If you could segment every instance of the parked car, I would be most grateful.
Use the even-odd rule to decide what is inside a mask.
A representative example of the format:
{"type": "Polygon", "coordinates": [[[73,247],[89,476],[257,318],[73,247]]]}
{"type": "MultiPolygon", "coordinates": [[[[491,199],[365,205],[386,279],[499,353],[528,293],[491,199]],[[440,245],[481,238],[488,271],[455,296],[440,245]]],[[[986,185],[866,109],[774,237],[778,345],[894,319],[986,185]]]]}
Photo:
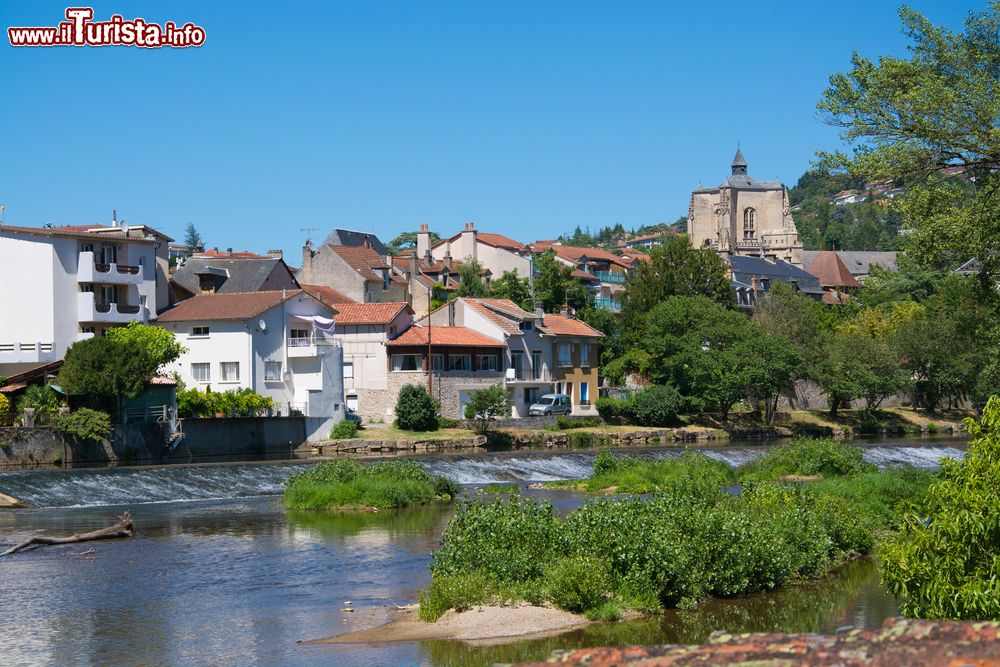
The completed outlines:
{"type": "Polygon", "coordinates": [[[356,422],[359,427],[362,425],[362,417],[353,410],[353,409],[345,407],[345,419],[350,420],[356,422]]]}
{"type": "Polygon", "coordinates": [[[532,404],[529,408],[529,416],[536,416],[556,415],[560,414],[567,415],[572,411],[570,397],[565,394],[547,394],[540,397],[536,403],[532,404]]]}

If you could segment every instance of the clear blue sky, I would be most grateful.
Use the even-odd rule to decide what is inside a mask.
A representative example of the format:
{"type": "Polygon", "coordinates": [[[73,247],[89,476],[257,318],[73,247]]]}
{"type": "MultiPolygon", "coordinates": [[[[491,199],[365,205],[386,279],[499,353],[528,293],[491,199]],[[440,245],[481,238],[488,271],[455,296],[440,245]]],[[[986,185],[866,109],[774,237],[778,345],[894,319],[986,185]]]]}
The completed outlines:
{"type": "MultiPolygon", "coordinates": [[[[191,21],[206,28],[208,42],[198,49],[79,48],[13,49],[6,41],[7,26],[56,25],[67,2],[0,0],[0,202],[6,202],[8,225],[108,223],[113,207],[131,223],[146,223],[180,239],[186,222],[193,221],[210,246],[257,250],[283,247],[291,264],[298,264],[305,227],[373,230],[385,241],[424,222],[443,235],[457,232],[464,221],[526,241],[618,222],[630,228],[684,216],[693,187],[722,181],[739,140],[755,176],[795,183],[818,149],[839,146],[836,131],[821,124],[814,108],[831,72],[847,69],[852,49],[869,56],[904,53],[895,2],[478,2],[93,2],[97,20],[118,13],[159,23],[191,21]]],[[[911,4],[935,21],[958,28],[967,11],[986,3],[917,0],[911,4]]]]}

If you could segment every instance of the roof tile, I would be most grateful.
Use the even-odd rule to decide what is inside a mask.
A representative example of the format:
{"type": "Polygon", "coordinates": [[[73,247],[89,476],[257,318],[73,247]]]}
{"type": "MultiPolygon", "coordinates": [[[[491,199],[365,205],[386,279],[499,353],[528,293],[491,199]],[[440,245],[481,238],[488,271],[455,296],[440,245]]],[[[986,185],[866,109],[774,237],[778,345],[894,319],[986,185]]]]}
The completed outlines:
{"type": "Polygon", "coordinates": [[[303,290],[284,290],[276,291],[234,293],[222,293],[198,295],[183,301],[172,308],[160,314],[157,319],[159,323],[170,322],[239,320],[246,320],[257,316],[287,300],[303,294],[303,290]]]}
{"type": "Polygon", "coordinates": [[[575,318],[562,315],[552,314],[545,314],[543,324],[543,332],[547,334],[598,338],[603,337],[602,333],[583,322],[575,318]]]}
{"type": "Polygon", "coordinates": [[[335,305],[335,325],[358,324],[390,324],[402,310],[410,308],[406,302],[388,302],[386,303],[344,303],[335,305]]]}
{"type": "Polygon", "coordinates": [[[396,338],[388,342],[388,346],[405,346],[428,345],[428,335],[430,335],[430,345],[477,347],[505,347],[505,342],[491,338],[467,328],[454,326],[435,326],[431,327],[413,326],[396,338]]]}

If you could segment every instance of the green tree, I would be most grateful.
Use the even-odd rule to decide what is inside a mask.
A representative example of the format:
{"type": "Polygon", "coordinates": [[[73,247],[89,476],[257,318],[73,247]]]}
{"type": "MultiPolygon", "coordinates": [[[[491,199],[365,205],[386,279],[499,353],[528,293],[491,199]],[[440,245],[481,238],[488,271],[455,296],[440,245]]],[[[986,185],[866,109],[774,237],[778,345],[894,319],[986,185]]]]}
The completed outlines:
{"type": "Polygon", "coordinates": [[[489,286],[482,276],[483,266],[479,261],[471,257],[467,257],[462,263],[458,271],[459,281],[459,285],[455,292],[455,297],[468,297],[481,298],[489,296],[489,286]]]}
{"type": "Polygon", "coordinates": [[[1000,40],[996,39],[1000,25],[1000,3],[993,2],[985,12],[969,12],[962,33],[934,25],[918,12],[905,6],[900,11],[904,31],[911,40],[908,58],[884,56],[876,62],[854,53],[850,72],[834,74],[818,106],[829,124],[842,128],[842,136],[855,147],[851,157],[841,153],[823,156],[828,165],[846,166],[852,174],[868,179],[907,179],[906,194],[898,204],[908,234],[904,246],[917,260],[929,265],[948,269],[975,256],[981,263],[981,286],[992,289],[1000,272],[1000,253],[995,252],[1000,234],[1000,135],[996,130],[1000,112],[1000,40]],[[971,178],[975,185],[953,177],[952,167],[958,167],[962,178],[971,178]]]}
{"type": "Polygon", "coordinates": [[[652,248],[649,262],[640,262],[635,272],[627,279],[623,299],[623,316],[626,331],[640,332],[646,315],[659,303],[670,296],[700,296],[727,306],[735,306],[731,284],[724,261],[711,249],[692,249],[685,235],[677,235],[652,248]]]}
{"type": "Polygon", "coordinates": [[[60,402],[59,397],[50,386],[32,385],[26,389],[24,394],[18,399],[17,406],[18,415],[23,415],[25,409],[34,409],[35,424],[46,424],[50,422],[58,410],[60,402]]]}
{"type": "Polygon", "coordinates": [[[496,384],[485,389],[472,392],[469,401],[465,407],[465,418],[476,422],[478,432],[485,434],[490,430],[492,423],[498,419],[508,417],[510,413],[509,398],[507,391],[503,384],[496,384]]]}
{"type": "Polygon", "coordinates": [[[77,342],[68,349],[57,381],[69,394],[90,396],[96,407],[110,408],[110,412],[117,413],[118,402],[121,397],[133,398],[143,391],[162,366],[175,361],[185,350],[166,329],[132,322],[128,327],[111,330],[105,335],[77,342]]]}
{"type": "Polygon", "coordinates": [[[988,620],[1000,620],[1000,581],[996,574],[1000,533],[1000,399],[994,396],[986,405],[981,422],[967,420],[968,431],[973,438],[962,461],[946,459],[942,460],[941,481],[931,486],[926,506],[909,514],[899,534],[887,540],[880,548],[882,577],[890,591],[900,600],[902,614],[914,618],[988,620]]]}
{"type": "Polygon", "coordinates": [[[825,329],[821,311],[827,306],[796,291],[786,282],[779,281],[774,283],[763,298],[757,300],[752,318],[767,334],[784,336],[793,343],[803,358],[804,365],[802,375],[809,378],[815,378],[818,366],[826,356],[826,345],[829,332],[825,329]]]}
{"type": "Polygon", "coordinates": [[[424,387],[419,385],[405,385],[399,392],[395,409],[396,417],[396,424],[400,429],[416,431],[434,431],[438,429],[437,408],[433,400],[424,387]]]}
{"type": "Polygon", "coordinates": [[[192,222],[188,222],[185,228],[184,243],[193,253],[197,248],[204,247],[204,242],[200,234],[192,222]]]}
{"type": "Polygon", "coordinates": [[[550,251],[536,255],[534,259],[535,281],[535,300],[541,303],[545,313],[558,313],[565,304],[578,311],[582,311],[591,305],[592,299],[590,292],[578,279],[572,276],[572,268],[558,261],[554,252],[550,251]]]}
{"type": "MultiPolygon", "coordinates": [[[[386,249],[393,255],[398,255],[401,251],[413,248],[416,248],[418,232],[414,231],[400,233],[393,240],[386,244],[386,249]]],[[[440,236],[434,232],[430,232],[430,241],[433,245],[441,240],[440,236]]]]}
{"type": "Polygon", "coordinates": [[[534,307],[529,281],[525,278],[520,278],[515,271],[505,271],[500,277],[491,281],[490,286],[493,298],[508,299],[531,313],[534,307]]]}

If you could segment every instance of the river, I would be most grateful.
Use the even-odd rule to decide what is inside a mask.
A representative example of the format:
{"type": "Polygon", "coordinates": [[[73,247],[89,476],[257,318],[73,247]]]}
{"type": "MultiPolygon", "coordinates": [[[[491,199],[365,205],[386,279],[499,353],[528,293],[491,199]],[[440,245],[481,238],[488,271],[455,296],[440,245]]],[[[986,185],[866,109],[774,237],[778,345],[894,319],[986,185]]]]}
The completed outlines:
{"type": "MultiPolygon", "coordinates": [[[[279,496],[284,480],[303,463],[270,463],[127,469],[0,473],[0,490],[31,502],[37,509],[0,510],[0,545],[11,544],[38,532],[65,534],[107,526],[128,507],[136,518],[136,539],[45,548],[0,559],[0,665],[402,664],[475,665],[543,658],[554,648],[607,644],[695,642],[714,631],[831,631],[845,624],[871,628],[897,613],[895,602],[880,586],[874,562],[858,560],[830,577],[774,593],[705,603],[697,611],[668,613],[639,621],[595,626],[559,637],[486,648],[445,641],[359,645],[314,644],[307,641],[385,623],[396,605],[410,603],[429,581],[429,559],[453,509],[441,505],[366,516],[285,512],[279,496]],[[342,612],[347,600],[355,612],[342,612]]],[[[520,451],[419,458],[428,468],[471,486],[496,481],[528,482],[588,476],[595,453],[588,451],[520,451]]],[[[962,456],[961,445],[953,441],[877,442],[865,447],[865,458],[880,465],[908,464],[933,469],[941,456],[962,456]]],[[[766,446],[729,445],[704,451],[737,466],[767,450],[766,446]]],[[[566,511],[583,500],[580,496],[524,490],[554,499],[559,510],[566,511]]],[[[651,448],[640,451],[648,456],[676,456],[677,449],[651,448]]]]}

